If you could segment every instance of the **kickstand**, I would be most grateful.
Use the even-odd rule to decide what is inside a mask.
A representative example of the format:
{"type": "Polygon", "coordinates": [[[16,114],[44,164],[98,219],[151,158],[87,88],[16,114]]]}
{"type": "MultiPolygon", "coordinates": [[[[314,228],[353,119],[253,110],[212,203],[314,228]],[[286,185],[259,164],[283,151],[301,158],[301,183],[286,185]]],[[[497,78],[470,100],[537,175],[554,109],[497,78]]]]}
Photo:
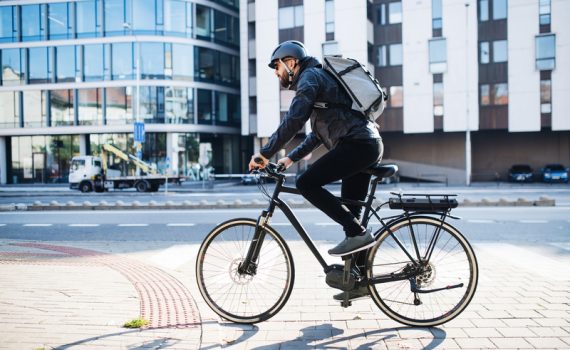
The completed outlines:
{"type": "MultiPolygon", "coordinates": [[[[352,260],[350,256],[351,255],[343,257],[344,262],[345,262],[344,266],[343,275],[343,286],[347,286],[348,285],[350,280],[351,267],[352,260]]],[[[349,299],[349,292],[345,290],[344,296],[344,300],[340,302],[342,307],[346,308],[352,305],[352,303],[349,299]]]]}

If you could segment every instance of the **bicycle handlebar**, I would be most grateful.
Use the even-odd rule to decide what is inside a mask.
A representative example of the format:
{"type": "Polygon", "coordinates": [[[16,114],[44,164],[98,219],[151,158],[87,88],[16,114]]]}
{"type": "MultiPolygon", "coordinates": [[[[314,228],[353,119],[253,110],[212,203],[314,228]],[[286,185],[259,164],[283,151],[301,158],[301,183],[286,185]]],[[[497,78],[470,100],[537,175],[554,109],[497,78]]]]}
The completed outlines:
{"type": "MultiPolygon", "coordinates": [[[[262,169],[255,169],[251,172],[260,171],[264,171],[268,176],[279,178],[284,177],[283,173],[286,169],[284,165],[280,163],[276,163],[270,162],[262,169]]],[[[255,158],[254,161],[259,164],[263,164],[263,160],[260,158],[255,158]]]]}

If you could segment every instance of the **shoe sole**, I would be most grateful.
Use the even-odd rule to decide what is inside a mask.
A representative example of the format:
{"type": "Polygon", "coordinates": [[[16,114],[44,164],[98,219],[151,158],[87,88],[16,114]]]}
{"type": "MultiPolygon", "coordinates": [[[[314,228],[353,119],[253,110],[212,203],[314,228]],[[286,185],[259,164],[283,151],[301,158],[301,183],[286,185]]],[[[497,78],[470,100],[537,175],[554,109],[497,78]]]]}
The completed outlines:
{"type": "Polygon", "coordinates": [[[341,254],[335,253],[330,253],[329,251],[329,255],[337,257],[340,257],[355,253],[360,251],[365,250],[375,245],[376,244],[376,240],[373,240],[372,242],[366,245],[347,252],[339,253],[341,254]]]}
{"type": "MultiPolygon", "coordinates": [[[[368,294],[366,295],[365,295],[349,299],[349,301],[361,300],[360,299],[371,297],[370,296],[369,294],[368,294]]],[[[334,298],[333,296],[333,300],[338,301],[344,301],[344,298],[340,299],[334,298]]]]}

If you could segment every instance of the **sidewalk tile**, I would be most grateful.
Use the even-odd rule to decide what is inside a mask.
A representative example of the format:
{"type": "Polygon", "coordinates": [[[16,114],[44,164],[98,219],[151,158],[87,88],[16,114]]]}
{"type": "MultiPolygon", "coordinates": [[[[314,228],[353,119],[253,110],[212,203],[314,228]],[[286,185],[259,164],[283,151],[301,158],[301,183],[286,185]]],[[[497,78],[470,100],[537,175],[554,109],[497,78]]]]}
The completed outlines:
{"type": "Polygon", "coordinates": [[[431,340],[425,339],[420,339],[420,341],[425,349],[429,348],[432,349],[460,349],[460,347],[455,340],[451,338],[446,338],[448,339],[436,339],[429,341],[431,340]]]}
{"type": "Polygon", "coordinates": [[[489,337],[499,337],[502,335],[494,328],[464,328],[465,334],[466,332],[469,337],[477,338],[489,337]]]}
{"type": "Polygon", "coordinates": [[[454,339],[459,345],[462,349],[468,348],[469,349],[477,348],[488,349],[494,349],[497,347],[487,338],[457,338],[455,339],[454,339]]]}
{"type": "Polygon", "coordinates": [[[525,338],[526,341],[530,343],[536,348],[541,349],[549,348],[556,349],[554,348],[561,349],[567,349],[568,345],[559,338],[549,337],[542,337],[538,338],[525,338]]]}
{"type": "Polygon", "coordinates": [[[559,327],[529,327],[529,330],[541,337],[555,337],[568,336],[568,334],[566,331],[559,327]]]}
{"type": "Polygon", "coordinates": [[[494,337],[490,338],[491,343],[492,342],[496,345],[498,349],[521,349],[534,348],[534,346],[532,345],[523,338],[495,338],[494,337]]]}
{"type": "Polygon", "coordinates": [[[502,328],[496,328],[499,333],[506,337],[528,337],[535,336],[535,334],[525,327],[506,327],[502,328]]]}

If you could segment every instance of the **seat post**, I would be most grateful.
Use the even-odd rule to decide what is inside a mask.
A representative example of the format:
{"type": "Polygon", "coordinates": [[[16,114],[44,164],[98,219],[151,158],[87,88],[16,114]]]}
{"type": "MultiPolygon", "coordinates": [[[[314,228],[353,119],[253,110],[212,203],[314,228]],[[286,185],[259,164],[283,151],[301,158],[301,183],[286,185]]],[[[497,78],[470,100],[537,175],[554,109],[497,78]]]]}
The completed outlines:
{"type": "Polygon", "coordinates": [[[377,185],[381,178],[378,177],[374,175],[373,174],[370,183],[371,184],[370,188],[366,202],[365,210],[363,214],[361,222],[362,226],[367,227],[369,215],[372,207],[373,202],[375,198],[375,193],[377,186],[377,185]]]}

